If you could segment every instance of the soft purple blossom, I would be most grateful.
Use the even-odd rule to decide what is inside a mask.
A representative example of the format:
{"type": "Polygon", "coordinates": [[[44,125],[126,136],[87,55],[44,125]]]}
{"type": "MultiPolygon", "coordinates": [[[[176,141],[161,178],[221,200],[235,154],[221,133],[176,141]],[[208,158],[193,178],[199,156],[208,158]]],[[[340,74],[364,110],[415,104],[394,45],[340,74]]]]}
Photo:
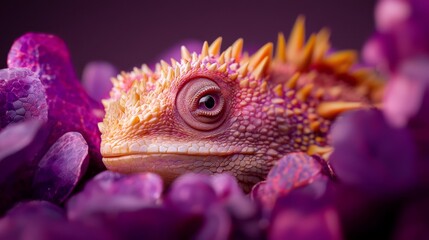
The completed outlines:
{"type": "Polygon", "coordinates": [[[0,190],[2,194],[0,194],[0,214],[9,208],[19,200],[30,197],[31,193],[31,182],[34,171],[34,167],[36,164],[36,159],[37,155],[43,147],[49,133],[49,129],[39,120],[35,119],[34,120],[26,121],[19,123],[9,125],[0,132],[0,190]]]}
{"type": "Polygon", "coordinates": [[[113,86],[112,81],[111,83],[111,78],[116,76],[118,74],[118,70],[111,64],[107,62],[99,61],[91,62],[86,65],[83,71],[82,78],[82,82],[83,86],[89,95],[95,100],[99,102],[103,99],[109,98],[109,93],[113,86]]]}
{"type": "MultiPolygon", "coordinates": [[[[269,172],[266,180],[257,184],[252,190],[251,196],[264,204],[265,207],[272,208],[279,197],[284,196],[293,190],[310,184],[320,178],[324,178],[322,175],[322,165],[314,158],[304,153],[291,153],[280,159],[274,167],[269,172]]],[[[323,184],[319,192],[323,193],[324,189],[323,184]]]]}
{"type": "Polygon", "coordinates": [[[86,185],[84,189],[81,193],[77,194],[70,199],[67,204],[68,216],[71,219],[83,218],[87,216],[101,212],[114,213],[124,211],[131,211],[140,209],[146,206],[156,206],[157,202],[161,196],[163,189],[161,177],[152,173],[144,173],[127,176],[122,174],[105,171],[98,175],[86,185]]]}
{"type": "Polygon", "coordinates": [[[393,194],[400,194],[410,189],[416,184],[417,162],[416,150],[410,133],[404,129],[396,129],[390,126],[386,121],[382,113],[377,110],[361,110],[347,113],[335,123],[331,132],[334,151],[330,158],[331,164],[339,180],[345,184],[361,189],[369,194],[383,197],[393,194]]]}
{"type": "Polygon", "coordinates": [[[10,124],[32,119],[38,119],[45,123],[48,118],[48,106],[46,100],[46,96],[44,88],[37,76],[30,70],[23,68],[12,68],[8,69],[0,69],[0,130],[10,124]]]}
{"type": "Polygon", "coordinates": [[[40,161],[34,177],[32,186],[34,194],[40,199],[47,200],[58,203],[61,203],[69,196],[85,173],[88,165],[88,146],[81,134],[74,132],[68,132],[59,138],[50,148],[40,161]]]}
{"type": "Polygon", "coordinates": [[[101,120],[104,114],[101,104],[90,98],[76,77],[73,69],[68,50],[64,42],[56,36],[46,34],[28,33],[16,40],[12,46],[8,56],[8,64],[9,68],[28,68],[39,78],[45,89],[47,98],[49,123],[53,125],[51,133],[49,137],[48,144],[52,144],[61,136],[67,132],[76,131],[82,134],[88,144],[93,167],[103,168],[99,151],[100,141],[100,134],[97,125],[101,120]]]}

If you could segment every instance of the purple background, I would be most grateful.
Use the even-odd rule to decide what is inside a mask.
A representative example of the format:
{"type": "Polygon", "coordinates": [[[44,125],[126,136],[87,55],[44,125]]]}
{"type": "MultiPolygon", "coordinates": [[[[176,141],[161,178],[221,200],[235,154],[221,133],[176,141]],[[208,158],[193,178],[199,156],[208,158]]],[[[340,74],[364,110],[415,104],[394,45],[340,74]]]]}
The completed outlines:
{"type": "Polygon", "coordinates": [[[231,1],[224,0],[212,1],[188,1],[184,3],[177,1],[145,1],[141,0],[99,1],[30,1],[8,0],[0,5],[0,68],[6,67],[6,57],[10,46],[15,39],[26,32],[31,31],[54,33],[65,40],[70,49],[75,67],[80,75],[85,64],[94,60],[106,60],[116,65],[119,69],[128,70],[143,63],[155,60],[162,51],[176,43],[188,39],[192,39],[213,41],[217,36],[224,36],[224,44],[230,44],[239,37],[243,37],[246,44],[259,45],[269,41],[275,41],[278,30],[288,34],[297,15],[306,14],[308,31],[316,31],[325,26],[331,27],[333,45],[338,49],[349,48],[360,49],[365,41],[371,34],[374,28],[373,15],[374,0],[323,0],[231,1]]]}

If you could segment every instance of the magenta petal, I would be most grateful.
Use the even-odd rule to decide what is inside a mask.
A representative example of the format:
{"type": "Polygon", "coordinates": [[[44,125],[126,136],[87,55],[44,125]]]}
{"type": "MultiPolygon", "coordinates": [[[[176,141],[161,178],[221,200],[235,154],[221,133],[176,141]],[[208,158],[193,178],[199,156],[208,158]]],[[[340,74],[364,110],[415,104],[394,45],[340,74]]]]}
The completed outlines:
{"type": "Polygon", "coordinates": [[[36,156],[43,147],[49,133],[49,129],[43,125],[39,120],[32,120],[9,125],[0,132],[0,193],[0,213],[7,209],[17,201],[22,198],[29,197],[30,193],[32,175],[34,171],[35,159],[36,156]]]}
{"type": "Polygon", "coordinates": [[[300,192],[300,190],[296,190],[289,195],[280,198],[275,205],[268,232],[269,239],[278,240],[276,239],[303,240],[321,239],[326,240],[337,240],[342,239],[340,223],[338,214],[332,204],[325,198],[319,199],[305,193],[300,192]]]}
{"type": "Polygon", "coordinates": [[[420,239],[429,239],[429,199],[427,196],[420,199],[412,201],[405,206],[402,212],[399,217],[399,220],[395,229],[395,240],[420,239]]]}
{"type": "MultiPolygon", "coordinates": [[[[222,174],[217,174],[210,177],[211,184],[216,193],[218,200],[228,212],[231,218],[224,221],[231,221],[232,228],[231,239],[257,239],[261,237],[263,233],[262,229],[259,223],[261,217],[261,213],[254,202],[246,196],[238,184],[236,178],[226,173],[222,174]]],[[[220,211],[219,209],[214,211],[220,211]]]]}
{"type": "Polygon", "coordinates": [[[160,54],[154,59],[161,59],[168,60],[172,58],[176,60],[181,59],[181,46],[186,46],[186,47],[191,53],[194,52],[200,52],[203,44],[201,41],[193,39],[187,39],[179,42],[168,48],[160,54]]]}
{"type": "Polygon", "coordinates": [[[44,88],[40,81],[34,73],[27,69],[21,68],[0,69],[0,129],[11,123],[15,123],[30,119],[39,119],[43,122],[46,122],[48,118],[48,107],[44,88]]]}
{"type": "Polygon", "coordinates": [[[416,182],[416,150],[413,144],[410,133],[404,129],[395,129],[388,124],[380,111],[374,110],[362,110],[348,113],[336,122],[331,132],[333,145],[335,149],[330,158],[331,164],[340,181],[344,184],[355,187],[369,194],[373,194],[382,197],[392,194],[399,194],[412,188],[416,182]]]}
{"type": "Polygon", "coordinates": [[[71,63],[69,53],[63,41],[55,36],[46,34],[28,33],[15,41],[8,55],[8,66],[12,68],[17,67],[28,68],[35,72],[45,87],[49,109],[48,116],[50,123],[54,124],[53,131],[48,139],[50,145],[66,132],[75,131],[81,133],[87,142],[89,147],[91,157],[98,161],[95,162],[99,168],[103,168],[99,151],[100,141],[100,133],[97,125],[101,120],[104,113],[101,104],[91,99],[85,91],[76,77],[71,63]]]}
{"type": "Polygon", "coordinates": [[[106,232],[110,232],[110,236],[115,236],[115,239],[193,239],[193,238],[201,225],[202,221],[201,217],[190,215],[185,215],[163,207],[147,207],[142,209],[131,211],[125,211],[94,214],[78,220],[86,224],[86,225],[104,228],[106,232]]]}
{"type": "Polygon", "coordinates": [[[278,162],[270,171],[267,177],[266,181],[256,186],[253,190],[252,196],[262,202],[266,208],[270,208],[273,206],[278,197],[286,195],[292,190],[309,184],[321,177],[322,167],[316,159],[304,153],[292,153],[281,158],[278,162]]]}
{"type": "Polygon", "coordinates": [[[39,162],[37,170],[34,177],[33,184],[34,193],[38,198],[58,203],[62,203],[70,194],[74,189],[86,171],[88,164],[88,146],[80,133],[74,132],[70,132],[65,134],[57,140],[39,162]]]}
{"type": "Polygon", "coordinates": [[[397,25],[402,23],[406,21],[412,14],[412,10],[410,5],[408,1],[396,0],[382,0],[378,2],[375,11],[375,16],[377,25],[377,29],[382,32],[386,32],[394,30],[397,25]]]}
{"type": "Polygon", "coordinates": [[[174,181],[170,189],[166,198],[166,203],[167,205],[184,212],[196,213],[197,214],[205,212],[212,205],[217,203],[217,197],[215,192],[211,185],[210,177],[205,175],[199,174],[187,174],[183,175],[174,181]]]}
{"type": "Polygon", "coordinates": [[[111,78],[116,76],[118,74],[118,70],[111,64],[106,62],[89,62],[85,67],[83,71],[82,79],[82,83],[84,87],[90,96],[95,100],[99,102],[103,99],[109,98],[109,93],[113,86],[112,81],[111,83],[111,78]]]}
{"type": "Polygon", "coordinates": [[[145,173],[130,175],[126,175],[105,171],[96,176],[92,181],[88,182],[84,189],[81,193],[74,195],[67,203],[68,215],[70,219],[82,219],[87,216],[99,213],[115,213],[123,211],[132,211],[156,205],[160,198],[163,190],[163,185],[162,180],[158,175],[151,173],[145,173]]]}
{"type": "Polygon", "coordinates": [[[429,29],[428,25],[429,17],[429,5],[426,0],[379,0],[376,10],[376,23],[379,33],[373,38],[369,40],[365,47],[363,54],[365,59],[370,63],[380,66],[386,70],[395,72],[402,62],[408,59],[423,56],[429,54],[429,29]]]}
{"type": "Polygon", "coordinates": [[[203,224],[198,232],[195,237],[195,239],[210,239],[217,240],[228,239],[231,229],[231,221],[230,217],[225,209],[219,205],[213,206],[207,209],[204,217],[203,224]]]}
{"type": "Polygon", "coordinates": [[[7,212],[7,217],[12,217],[18,220],[20,217],[22,221],[36,221],[40,218],[45,218],[50,219],[56,221],[66,221],[66,217],[65,212],[63,209],[56,205],[46,201],[36,201],[23,202],[19,203],[7,212]]]}
{"type": "Polygon", "coordinates": [[[21,203],[10,210],[4,218],[0,220],[0,239],[18,239],[47,240],[62,239],[66,240],[70,239],[107,240],[117,239],[112,237],[106,229],[83,224],[78,222],[68,222],[65,213],[63,209],[51,203],[44,201],[30,201],[32,202],[21,203]]]}
{"type": "Polygon", "coordinates": [[[225,174],[217,174],[210,177],[211,184],[216,193],[216,194],[218,198],[226,201],[232,198],[236,197],[240,197],[244,195],[243,191],[242,190],[238,184],[236,178],[231,175],[227,173],[223,173],[225,174]]]}
{"type": "Polygon", "coordinates": [[[429,57],[427,58],[420,57],[407,60],[403,62],[397,72],[388,83],[384,100],[383,109],[388,121],[393,125],[397,127],[404,127],[408,125],[409,120],[416,117],[419,112],[423,113],[427,111],[424,107],[423,104],[425,93],[429,92],[429,57]]]}

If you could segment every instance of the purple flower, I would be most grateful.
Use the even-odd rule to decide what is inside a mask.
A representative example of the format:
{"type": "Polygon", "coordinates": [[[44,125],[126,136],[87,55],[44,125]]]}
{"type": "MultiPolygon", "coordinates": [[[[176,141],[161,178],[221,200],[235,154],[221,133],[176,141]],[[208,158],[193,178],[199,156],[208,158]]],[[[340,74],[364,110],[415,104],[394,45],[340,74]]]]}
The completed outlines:
{"type": "Polygon", "coordinates": [[[257,184],[252,190],[251,196],[264,204],[263,205],[269,209],[273,207],[277,199],[288,194],[293,190],[310,184],[320,178],[325,184],[316,185],[319,189],[320,194],[323,194],[326,183],[326,177],[322,176],[322,166],[317,159],[304,153],[291,153],[280,159],[274,167],[270,171],[266,180],[257,184]]]}
{"type": "Polygon", "coordinates": [[[26,121],[19,123],[9,125],[0,132],[0,190],[2,193],[0,196],[0,214],[6,210],[19,200],[30,197],[31,189],[31,182],[34,171],[34,166],[37,164],[36,157],[45,144],[45,142],[49,133],[49,129],[39,120],[35,119],[34,120],[26,121]]]}
{"type": "Polygon", "coordinates": [[[42,240],[59,239],[89,239],[93,240],[100,239],[114,239],[110,233],[102,228],[87,225],[77,222],[68,222],[65,216],[64,210],[57,206],[45,201],[31,201],[33,202],[21,203],[19,204],[9,211],[6,216],[0,219],[0,239],[38,239],[42,240]]]}
{"type": "Polygon", "coordinates": [[[363,110],[348,113],[336,122],[331,132],[332,136],[332,143],[335,149],[330,158],[330,161],[334,171],[338,177],[339,181],[350,186],[358,188],[364,191],[368,194],[384,197],[394,194],[400,194],[411,189],[416,184],[416,160],[416,150],[409,132],[403,129],[396,129],[388,125],[381,112],[376,110],[363,110]]]}
{"type": "Polygon", "coordinates": [[[378,33],[371,38],[364,49],[363,54],[366,61],[377,66],[381,66],[385,72],[394,71],[400,67],[402,61],[407,59],[429,54],[429,27],[427,23],[429,20],[428,11],[429,13],[429,4],[424,0],[380,0],[377,6],[375,15],[378,33]]]}
{"type": "Polygon", "coordinates": [[[15,41],[8,55],[8,66],[11,68],[27,68],[34,72],[44,86],[47,98],[46,100],[49,108],[48,113],[48,120],[53,126],[48,142],[48,146],[52,144],[61,136],[67,132],[76,131],[82,134],[88,144],[93,167],[103,168],[99,151],[100,141],[100,134],[97,125],[102,119],[104,112],[101,104],[91,99],[80,84],[74,73],[67,48],[62,40],[52,35],[44,34],[28,33],[15,41]]]}
{"type": "Polygon", "coordinates": [[[99,61],[97,62],[91,62],[86,65],[83,71],[82,82],[83,86],[89,95],[95,100],[99,102],[103,99],[109,98],[109,93],[113,86],[112,81],[111,83],[111,78],[116,76],[118,74],[118,70],[111,64],[106,62],[99,61]]]}
{"type": "Polygon", "coordinates": [[[81,134],[74,132],[70,132],[65,134],[57,140],[39,162],[35,174],[33,182],[33,191],[38,199],[43,199],[58,203],[62,203],[71,193],[85,172],[88,164],[88,146],[81,134]]]}
{"type": "Polygon", "coordinates": [[[144,173],[126,176],[122,174],[106,171],[101,173],[88,183],[82,192],[73,196],[67,203],[68,217],[71,219],[82,219],[90,215],[98,213],[115,213],[123,211],[131,211],[141,209],[148,206],[156,206],[161,196],[163,189],[163,184],[161,179],[158,175],[151,173],[144,173]]]}
{"type": "Polygon", "coordinates": [[[44,88],[40,81],[34,73],[27,69],[21,68],[11,68],[9,69],[4,69],[0,70],[0,130],[7,126],[9,124],[31,119],[39,119],[43,122],[46,122],[48,118],[48,107],[46,101],[46,96],[44,88]]]}
{"type": "Polygon", "coordinates": [[[395,235],[394,240],[419,239],[429,239],[429,198],[426,196],[419,199],[414,200],[407,204],[403,209],[398,219],[396,227],[394,231],[395,235]]]}
{"type": "Polygon", "coordinates": [[[269,239],[295,239],[299,240],[306,239],[323,239],[329,240],[342,239],[340,220],[334,205],[328,195],[324,194],[320,195],[319,191],[311,186],[318,183],[320,179],[314,183],[302,188],[293,190],[289,195],[279,197],[274,207],[268,232],[269,239]]]}

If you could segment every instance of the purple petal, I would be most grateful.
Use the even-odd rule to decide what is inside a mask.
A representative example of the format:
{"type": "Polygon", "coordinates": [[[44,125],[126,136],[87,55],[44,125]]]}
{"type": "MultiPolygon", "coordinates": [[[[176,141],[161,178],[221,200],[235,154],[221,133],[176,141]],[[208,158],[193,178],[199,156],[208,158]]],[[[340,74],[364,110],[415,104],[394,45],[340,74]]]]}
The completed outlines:
{"type": "Polygon", "coordinates": [[[54,126],[49,139],[50,145],[66,132],[76,131],[82,134],[87,142],[90,150],[91,157],[99,161],[95,162],[99,168],[103,168],[99,151],[100,141],[100,134],[97,125],[101,120],[104,112],[101,104],[91,99],[87,94],[76,77],[72,66],[67,48],[62,40],[52,35],[44,34],[28,33],[15,41],[8,55],[8,66],[12,68],[15,67],[22,67],[31,69],[41,81],[45,88],[47,97],[47,101],[49,108],[48,119],[54,126]]]}
{"type": "Polygon", "coordinates": [[[56,205],[46,201],[31,201],[27,202],[22,202],[18,204],[8,211],[6,216],[14,218],[18,220],[19,219],[22,221],[37,221],[37,218],[43,218],[50,219],[56,221],[66,221],[66,217],[65,212],[63,209],[56,205]]]}
{"type": "Polygon", "coordinates": [[[81,219],[89,215],[97,213],[112,213],[135,210],[150,206],[155,206],[160,199],[163,189],[162,179],[158,175],[151,173],[145,173],[130,175],[126,175],[105,171],[97,176],[91,181],[87,183],[84,190],[80,193],[72,197],[67,203],[68,215],[70,219],[81,219]]]}
{"type": "Polygon", "coordinates": [[[198,232],[195,237],[197,239],[210,239],[217,240],[228,239],[231,229],[231,220],[226,210],[219,205],[217,206],[213,206],[207,209],[204,217],[203,224],[198,232]]]}
{"type": "Polygon", "coordinates": [[[242,190],[238,184],[236,178],[231,175],[227,173],[223,173],[225,174],[217,174],[210,177],[210,181],[212,186],[215,191],[218,198],[227,201],[227,200],[235,197],[236,196],[240,197],[244,195],[243,191],[242,190]]]}
{"type": "Polygon", "coordinates": [[[109,234],[109,232],[101,228],[83,224],[76,222],[68,222],[65,216],[64,210],[48,202],[42,201],[31,201],[33,202],[22,203],[10,210],[6,216],[0,220],[0,239],[38,239],[42,240],[57,239],[89,239],[93,240],[100,239],[114,239],[109,234]]]}
{"type": "Polygon", "coordinates": [[[197,234],[197,232],[202,224],[202,218],[199,216],[191,215],[187,215],[161,207],[149,207],[138,210],[132,211],[124,211],[113,213],[100,213],[80,219],[85,225],[94,226],[98,228],[103,228],[118,239],[190,239],[197,234]]]}
{"type": "Polygon", "coordinates": [[[80,133],[74,132],[70,132],[65,134],[57,140],[39,162],[37,171],[36,171],[33,183],[34,194],[40,199],[47,200],[58,203],[62,203],[70,194],[74,189],[86,171],[88,164],[88,146],[80,133]]]}
{"type": "Polygon", "coordinates": [[[429,54],[429,28],[427,23],[429,20],[429,4],[424,0],[380,0],[376,9],[376,24],[379,31],[374,38],[370,39],[366,45],[363,53],[364,57],[369,63],[374,64],[388,70],[395,71],[401,66],[401,62],[411,58],[418,57],[429,54]]]}
{"type": "Polygon", "coordinates": [[[167,61],[172,58],[176,60],[181,59],[181,46],[186,46],[186,47],[191,53],[194,52],[200,52],[203,44],[201,41],[193,39],[187,39],[179,42],[175,44],[158,55],[158,57],[154,59],[163,59],[167,61]]]}
{"type": "Polygon", "coordinates": [[[44,87],[34,73],[27,69],[21,68],[12,68],[8,69],[0,69],[0,129],[3,129],[7,125],[11,123],[15,123],[31,119],[39,119],[43,122],[46,122],[48,118],[48,109],[44,87]]]}
{"type": "Polygon", "coordinates": [[[414,118],[422,107],[423,98],[425,92],[429,91],[429,58],[418,58],[408,60],[402,63],[399,71],[388,83],[384,100],[383,109],[389,123],[397,127],[405,127],[408,123],[410,118],[414,118]]]}
{"type": "Polygon", "coordinates": [[[423,198],[415,200],[411,202],[405,207],[400,215],[399,220],[394,232],[395,232],[394,239],[396,240],[419,239],[429,239],[429,198],[423,196],[423,198]]]}
{"type": "Polygon", "coordinates": [[[32,174],[36,156],[43,147],[49,132],[49,129],[36,119],[6,126],[7,127],[0,132],[0,190],[2,193],[0,196],[0,212],[2,212],[12,205],[16,201],[24,197],[28,197],[30,191],[32,174]]]}
{"type": "Polygon", "coordinates": [[[382,0],[378,2],[375,11],[375,16],[377,25],[377,29],[382,32],[386,32],[394,30],[397,25],[402,23],[406,21],[412,14],[412,10],[409,2],[400,0],[382,0]]]}
{"type": "Polygon", "coordinates": [[[99,61],[100,62],[91,62],[86,65],[83,71],[82,79],[82,83],[84,87],[90,96],[95,100],[99,102],[103,99],[109,98],[109,93],[113,86],[112,81],[111,83],[111,78],[116,76],[118,74],[118,70],[111,64],[107,62],[103,62],[99,61]]]}
{"type": "Polygon", "coordinates": [[[378,196],[386,196],[386,194],[398,194],[411,188],[415,184],[416,176],[416,152],[409,132],[403,129],[396,129],[389,126],[383,117],[382,113],[376,110],[361,110],[363,111],[350,112],[346,114],[335,123],[331,132],[333,145],[335,150],[331,156],[330,161],[335,172],[341,182],[350,186],[356,187],[370,194],[374,194],[378,196]]]}
{"type": "Polygon", "coordinates": [[[289,239],[293,240],[312,239],[342,239],[341,234],[341,229],[338,214],[327,197],[319,198],[315,198],[314,195],[310,195],[305,188],[294,190],[291,194],[279,198],[274,208],[268,234],[269,239],[289,239]]]}
{"type": "Polygon", "coordinates": [[[210,177],[211,184],[216,193],[218,199],[223,206],[228,212],[231,218],[231,220],[232,228],[231,239],[257,239],[261,238],[263,231],[260,225],[261,213],[254,202],[246,196],[238,184],[236,178],[235,178],[229,174],[223,173],[225,174],[217,174],[210,177]]]}
{"type": "Polygon", "coordinates": [[[186,174],[176,179],[173,183],[166,197],[166,204],[171,207],[185,212],[198,213],[202,213],[212,205],[217,203],[217,197],[215,192],[211,185],[210,178],[209,176],[200,174],[186,174]]]}
{"type": "Polygon", "coordinates": [[[276,200],[280,196],[287,195],[292,190],[309,184],[321,177],[322,167],[316,159],[304,153],[292,153],[281,158],[278,162],[270,171],[265,182],[257,185],[252,191],[252,196],[260,201],[268,208],[272,208],[276,200]]]}

